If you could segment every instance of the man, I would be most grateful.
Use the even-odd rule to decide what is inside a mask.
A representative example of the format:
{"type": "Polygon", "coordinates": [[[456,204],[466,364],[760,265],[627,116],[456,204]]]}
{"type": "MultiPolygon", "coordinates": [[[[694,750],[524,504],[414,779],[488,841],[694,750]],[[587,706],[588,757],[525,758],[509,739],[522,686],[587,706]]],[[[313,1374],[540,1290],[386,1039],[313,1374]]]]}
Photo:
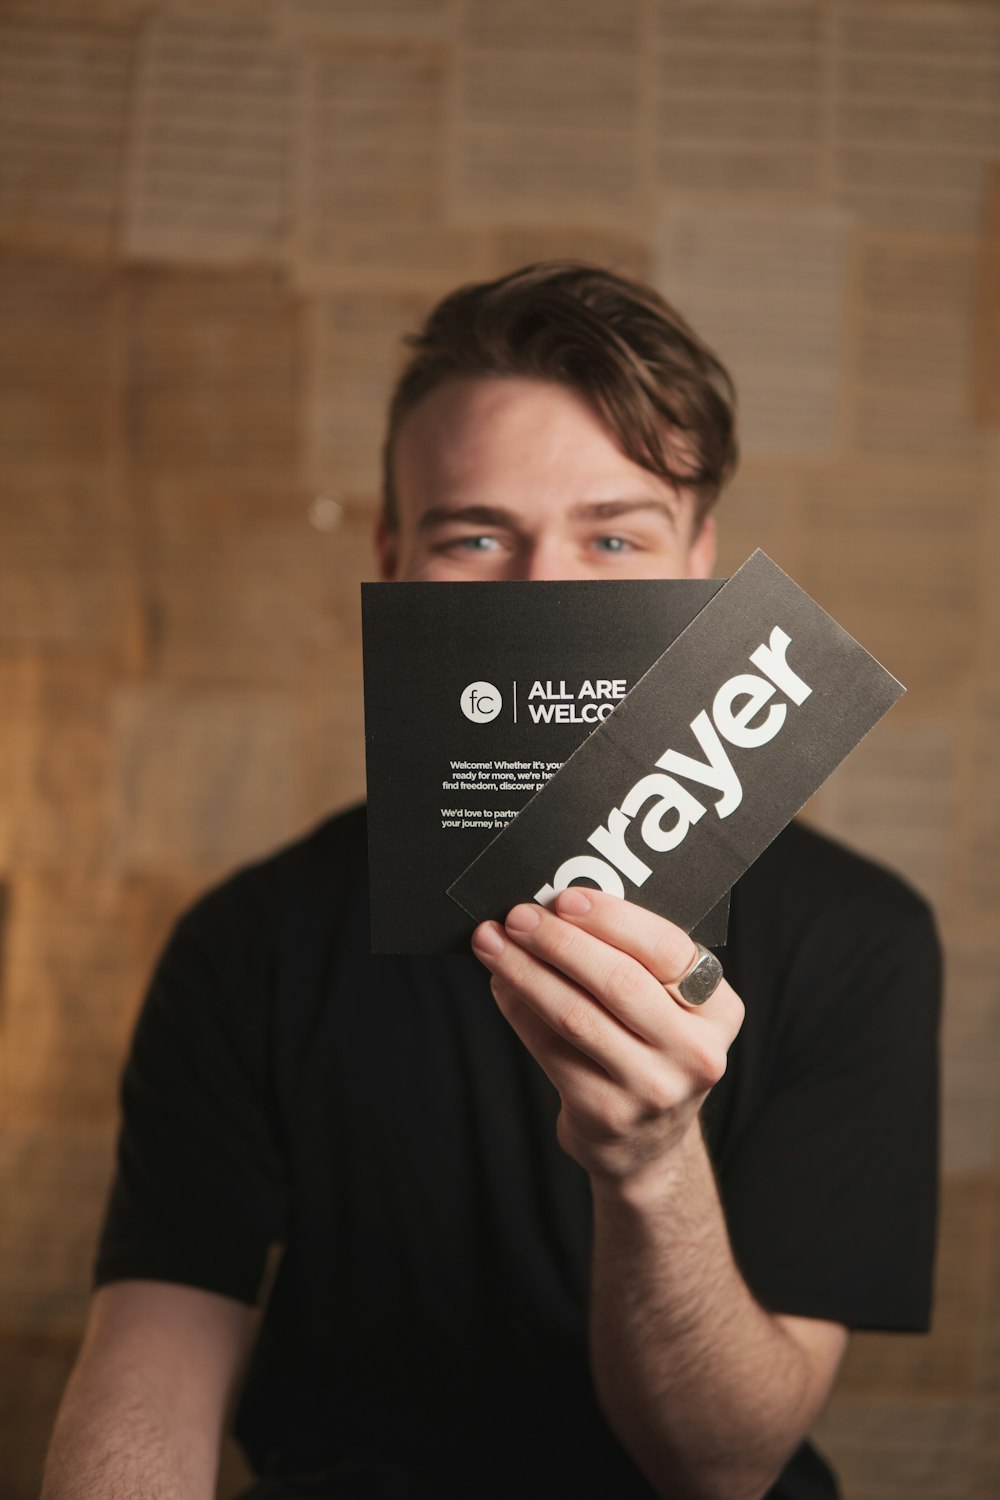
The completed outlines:
{"type": "MultiPolygon", "coordinates": [[[[505,1496],[823,1497],[836,1493],[830,1472],[803,1439],[829,1394],[851,1326],[925,1328],[933,1247],[938,953],[927,908],[895,878],[797,826],[782,835],[735,889],[724,978],[700,1007],[680,989],[698,954],[686,933],[639,907],[581,887],[476,929],[473,957],[381,958],[368,952],[363,815],[355,810],[223,884],[182,919],[155,974],[126,1069],[120,1166],[100,1250],[90,1326],[53,1437],[44,1496],[211,1496],[225,1403],[270,1244],[284,1247],[236,1421],[266,1496],[384,1497],[505,1496]]],[[[378,554],[385,579],[708,577],[714,563],[713,499],[735,463],[731,385],[718,362],[656,294],[602,271],[544,265],[446,298],[417,339],[391,408],[378,554]]]]}

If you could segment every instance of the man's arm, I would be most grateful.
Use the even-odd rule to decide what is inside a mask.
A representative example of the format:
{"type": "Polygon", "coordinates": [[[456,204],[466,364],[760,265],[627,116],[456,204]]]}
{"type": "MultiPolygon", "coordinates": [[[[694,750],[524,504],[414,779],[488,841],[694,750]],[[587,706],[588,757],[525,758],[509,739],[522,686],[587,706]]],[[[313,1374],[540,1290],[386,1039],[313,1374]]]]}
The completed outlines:
{"type": "Polygon", "coordinates": [[[187,1500],[213,1500],[226,1401],[243,1349],[251,1310],[241,1302],[206,1291],[160,1282],[135,1280],[109,1284],[95,1293],[83,1345],[60,1407],[46,1465],[40,1500],[187,1500]]]}
{"type": "Polygon", "coordinates": [[[592,1361],[596,1389],[607,1419],[646,1476],[664,1495],[750,1500],[764,1494],[818,1415],[831,1387],[847,1341],[847,1331],[835,1323],[771,1316],[754,1301],[734,1263],[710,1164],[701,1138],[693,1132],[683,1158],[661,1186],[648,1194],[605,1181],[595,1182],[591,1322],[592,1361]]]}
{"type": "Polygon", "coordinates": [[[570,890],[558,897],[554,913],[535,907],[516,907],[503,930],[490,923],[477,930],[473,948],[494,974],[493,990],[500,1008],[561,1093],[559,1139],[591,1177],[595,1214],[591,1329],[594,1382],[608,1420],[654,1487],[674,1500],[753,1500],[765,1492],[810,1427],[831,1387],[847,1337],[838,1325],[770,1315],[754,1301],[735,1264],[699,1122],[700,1105],[725,1070],[727,1052],[742,1023],[743,1005],[725,981],[702,1009],[685,1006],[662,986],[686,972],[695,952],[689,936],[653,914],[600,892],[570,890]]]}

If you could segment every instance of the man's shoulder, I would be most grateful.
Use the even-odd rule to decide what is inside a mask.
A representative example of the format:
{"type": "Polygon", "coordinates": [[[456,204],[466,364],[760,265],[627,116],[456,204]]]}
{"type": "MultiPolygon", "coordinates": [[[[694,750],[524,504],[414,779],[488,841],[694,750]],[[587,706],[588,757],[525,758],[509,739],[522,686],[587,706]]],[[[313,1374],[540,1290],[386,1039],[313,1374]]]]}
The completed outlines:
{"type": "Polygon", "coordinates": [[[366,849],[367,823],[365,804],[356,804],[327,817],[308,831],[292,839],[266,855],[235,870],[224,884],[245,884],[279,888],[317,879],[330,880],[339,872],[351,872],[359,855],[366,849]]]}
{"type": "Polygon", "coordinates": [[[902,916],[928,910],[926,900],[899,874],[870,856],[863,854],[800,820],[794,820],[771,844],[748,873],[772,890],[779,889],[788,895],[803,888],[810,898],[825,897],[838,905],[877,904],[880,908],[897,910],[902,916]]]}
{"type": "Polygon", "coordinates": [[[925,899],[899,874],[798,821],[785,829],[738,883],[734,891],[729,942],[724,960],[727,975],[748,1005],[743,1049],[758,1062],[775,1046],[793,1068],[810,1068],[817,1059],[839,1059],[846,1071],[871,1056],[900,1051],[896,1030],[906,1028],[910,1058],[920,1058],[921,1069],[932,1055],[940,1008],[940,944],[934,917],[925,899]]]}
{"type": "Polygon", "coordinates": [[[290,915],[304,918],[311,912],[327,914],[363,878],[366,868],[367,830],[365,805],[359,803],[326,818],[316,826],[261,857],[236,868],[205,891],[182,917],[183,924],[194,930],[252,924],[261,930],[283,924],[290,915]]]}
{"type": "Polygon", "coordinates": [[[782,928],[787,940],[794,942],[810,931],[842,927],[857,935],[934,929],[934,918],[925,898],[897,872],[797,819],[782,832],[739,881],[735,898],[742,922],[782,928]]]}

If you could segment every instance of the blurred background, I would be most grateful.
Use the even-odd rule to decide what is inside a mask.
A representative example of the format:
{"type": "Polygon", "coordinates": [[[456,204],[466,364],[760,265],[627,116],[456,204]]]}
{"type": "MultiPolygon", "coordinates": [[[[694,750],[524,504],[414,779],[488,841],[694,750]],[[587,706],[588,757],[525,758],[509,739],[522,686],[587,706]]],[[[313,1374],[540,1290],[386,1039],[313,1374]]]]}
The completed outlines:
{"type": "MultiPolygon", "coordinates": [[[[937,1329],[930,1338],[857,1336],[820,1435],[843,1473],[847,1500],[983,1500],[1000,1495],[1000,776],[1000,589],[1000,7],[995,3],[716,3],[673,0],[281,0],[177,6],[133,0],[4,0],[0,23],[0,1500],[35,1496],[40,1456],[83,1320],[94,1237],[111,1166],[117,1072],[149,966],[177,910],[232,865],[270,849],[364,792],[357,581],[368,575],[384,402],[406,329],[451,285],[543,257],[577,255],[651,278],[731,364],[742,392],[744,463],[720,510],[723,573],[761,545],[910,687],[909,695],[817,797],[809,813],[822,827],[899,868],[937,904],[948,953],[944,1215],[937,1329]]],[[[229,1453],[219,1494],[231,1493],[239,1466],[229,1453]]]]}

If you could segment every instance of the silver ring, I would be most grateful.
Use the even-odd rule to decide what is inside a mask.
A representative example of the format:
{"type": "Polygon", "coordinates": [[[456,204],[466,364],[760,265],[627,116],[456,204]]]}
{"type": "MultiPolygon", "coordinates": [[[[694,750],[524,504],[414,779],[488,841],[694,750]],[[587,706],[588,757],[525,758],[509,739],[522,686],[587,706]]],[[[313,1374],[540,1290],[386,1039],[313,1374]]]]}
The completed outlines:
{"type": "Polygon", "coordinates": [[[723,968],[718,958],[701,944],[697,944],[697,954],[695,960],[680,980],[675,982],[676,989],[683,1000],[688,1004],[699,1006],[709,999],[718,987],[723,977],[723,968]]]}

